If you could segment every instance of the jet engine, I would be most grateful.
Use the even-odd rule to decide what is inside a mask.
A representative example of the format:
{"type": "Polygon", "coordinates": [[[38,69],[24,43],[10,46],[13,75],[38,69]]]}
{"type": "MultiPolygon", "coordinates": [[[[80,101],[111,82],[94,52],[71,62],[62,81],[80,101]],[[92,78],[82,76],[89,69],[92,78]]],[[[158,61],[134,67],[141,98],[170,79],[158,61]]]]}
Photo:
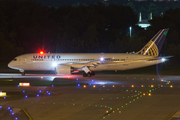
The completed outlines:
{"type": "Polygon", "coordinates": [[[55,68],[56,74],[71,74],[72,70],[73,72],[74,70],[71,66],[65,65],[59,65],[55,68]]]}

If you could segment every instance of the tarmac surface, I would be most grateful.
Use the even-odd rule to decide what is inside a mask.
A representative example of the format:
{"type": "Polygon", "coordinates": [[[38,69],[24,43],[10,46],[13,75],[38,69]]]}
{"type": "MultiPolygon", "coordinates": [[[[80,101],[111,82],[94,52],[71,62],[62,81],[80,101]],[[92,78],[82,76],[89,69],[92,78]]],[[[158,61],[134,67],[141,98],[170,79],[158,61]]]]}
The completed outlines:
{"type": "Polygon", "coordinates": [[[4,96],[0,97],[0,120],[61,120],[176,120],[180,119],[180,76],[169,76],[147,75],[98,75],[91,77],[82,77],[82,75],[66,75],[62,76],[37,74],[27,74],[26,76],[22,76],[19,74],[0,74],[0,91],[6,92],[6,97],[4,96]],[[19,86],[20,81],[22,83],[30,83],[30,86],[28,87],[19,86]]]}

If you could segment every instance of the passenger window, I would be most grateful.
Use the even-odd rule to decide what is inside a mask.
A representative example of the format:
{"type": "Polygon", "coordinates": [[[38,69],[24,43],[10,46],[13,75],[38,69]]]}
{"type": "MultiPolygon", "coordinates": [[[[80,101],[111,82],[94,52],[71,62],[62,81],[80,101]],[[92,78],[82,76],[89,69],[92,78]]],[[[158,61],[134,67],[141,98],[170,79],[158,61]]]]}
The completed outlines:
{"type": "Polygon", "coordinates": [[[14,61],[17,61],[17,59],[14,59],[14,61]]]}

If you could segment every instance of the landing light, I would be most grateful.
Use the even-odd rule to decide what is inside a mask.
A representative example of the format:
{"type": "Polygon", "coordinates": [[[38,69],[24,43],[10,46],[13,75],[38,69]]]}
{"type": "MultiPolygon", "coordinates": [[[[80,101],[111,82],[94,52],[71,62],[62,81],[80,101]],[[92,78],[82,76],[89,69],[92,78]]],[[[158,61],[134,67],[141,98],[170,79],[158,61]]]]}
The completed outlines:
{"type": "Polygon", "coordinates": [[[54,67],[58,66],[56,65],[58,64],[54,62],[52,65],[54,67]]]}

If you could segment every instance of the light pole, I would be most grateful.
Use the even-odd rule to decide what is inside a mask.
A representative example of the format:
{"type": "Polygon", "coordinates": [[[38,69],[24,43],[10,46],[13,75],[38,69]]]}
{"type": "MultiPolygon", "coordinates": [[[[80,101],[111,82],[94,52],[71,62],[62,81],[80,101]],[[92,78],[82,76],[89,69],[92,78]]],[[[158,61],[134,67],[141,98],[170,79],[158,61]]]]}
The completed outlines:
{"type": "Polygon", "coordinates": [[[132,27],[130,26],[129,28],[130,32],[130,36],[131,38],[131,33],[132,27]]]}

